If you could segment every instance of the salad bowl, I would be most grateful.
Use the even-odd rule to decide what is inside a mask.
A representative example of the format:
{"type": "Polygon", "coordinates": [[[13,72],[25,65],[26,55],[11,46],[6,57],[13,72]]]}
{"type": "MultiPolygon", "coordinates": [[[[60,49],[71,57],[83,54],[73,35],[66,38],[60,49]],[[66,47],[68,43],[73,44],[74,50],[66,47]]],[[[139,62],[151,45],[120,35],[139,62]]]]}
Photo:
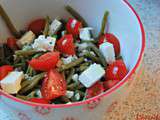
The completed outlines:
{"type": "MultiPolygon", "coordinates": [[[[144,53],[145,45],[145,32],[140,18],[136,12],[127,0],[100,0],[102,1],[94,0],[34,0],[1,0],[0,4],[3,5],[5,9],[15,25],[17,29],[24,28],[26,23],[36,18],[48,15],[52,18],[54,18],[58,16],[66,18],[70,16],[64,9],[64,5],[70,5],[80,13],[91,27],[95,28],[94,33],[97,34],[100,29],[101,20],[105,10],[108,10],[110,14],[108,22],[108,32],[113,33],[117,36],[120,41],[121,49],[121,54],[126,65],[129,71],[127,75],[123,80],[113,87],[104,93],[97,96],[84,101],[67,104],[60,104],[56,105],[52,104],[39,104],[21,100],[10,95],[0,90],[0,102],[4,104],[4,107],[11,110],[15,115],[17,119],[24,120],[99,120],[103,118],[104,113],[109,112],[110,108],[120,96],[125,96],[131,83],[135,80],[135,77],[138,72],[139,68],[141,64],[144,53]]],[[[1,42],[6,42],[4,41],[10,34],[1,18],[0,21],[0,36],[1,42]]]]}

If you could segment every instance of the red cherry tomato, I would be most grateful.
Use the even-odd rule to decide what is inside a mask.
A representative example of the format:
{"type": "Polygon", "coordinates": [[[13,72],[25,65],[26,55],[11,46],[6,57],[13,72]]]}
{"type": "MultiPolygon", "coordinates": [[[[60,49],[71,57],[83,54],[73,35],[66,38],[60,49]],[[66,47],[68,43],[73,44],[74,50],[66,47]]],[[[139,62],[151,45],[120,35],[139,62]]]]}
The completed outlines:
{"type": "Polygon", "coordinates": [[[103,91],[104,93],[104,88],[102,83],[100,82],[98,82],[91,87],[87,89],[87,94],[86,98],[91,98],[96,96],[102,93],[103,91]]]}
{"type": "Polygon", "coordinates": [[[45,19],[43,18],[39,18],[41,19],[37,19],[31,22],[28,27],[28,30],[30,30],[37,35],[42,34],[40,33],[44,30],[45,26],[45,19]]]}
{"type": "Polygon", "coordinates": [[[114,35],[110,33],[106,33],[105,35],[101,36],[99,40],[99,44],[97,45],[100,45],[105,42],[109,42],[109,43],[113,44],[116,56],[118,56],[120,53],[120,44],[118,38],[117,39],[115,35],[114,37],[114,35]]]}
{"type": "Polygon", "coordinates": [[[30,61],[29,60],[29,65],[36,70],[43,71],[47,71],[51,69],[55,68],[56,65],[59,60],[60,56],[60,53],[58,52],[49,52],[43,55],[38,58],[35,58],[30,61]]]}
{"type": "Polygon", "coordinates": [[[66,81],[65,81],[63,76],[58,72],[55,70],[50,70],[47,75],[47,76],[44,80],[42,86],[41,91],[43,98],[48,99],[46,100],[51,100],[57,98],[61,96],[64,96],[66,93],[66,81]]]}
{"type": "Polygon", "coordinates": [[[18,41],[14,38],[12,37],[11,37],[7,39],[7,46],[11,49],[18,50],[18,46],[16,42],[18,41]]]}
{"type": "Polygon", "coordinates": [[[119,82],[121,81],[115,80],[108,80],[104,82],[104,86],[105,90],[109,89],[113,87],[119,82]]]}
{"type": "Polygon", "coordinates": [[[116,60],[116,61],[108,66],[106,70],[106,80],[116,80],[120,81],[121,80],[126,76],[128,72],[126,66],[122,60],[116,60]]]}
{"type": "Polygon", "coordinates": [[[71,55],[75,55],[75,46],[73,42],[73,36],[71,35],[67,35],[63,36],[60,40],[57,41],[57,47],[59,51],[65,54],[71,55]]]}
{"type": "Polygon", "coordinates": [[[29,99],[29,101],[37,103],[45,104],[49,104],[49,101],[43,98],[33,98],[29,99]]]}
{"type": "Polygon", "coordinates": [[[77,19],[70,18],[67,23],[66,28],[68,32],[69,33],[73,35],[74,36],[80,35],[79,34],[80,30],[82,27],[82,23],[76,20],[77,19]]]}
{"type": "Polygon", "coordinates": [[[8,74],[8,73],[13,71],[14,69],[12,66],[8,65],[3,65],[5,66],[1,66],[0,69],[0,81],[4,79],[2,78],[5,78],[8,74]]]}

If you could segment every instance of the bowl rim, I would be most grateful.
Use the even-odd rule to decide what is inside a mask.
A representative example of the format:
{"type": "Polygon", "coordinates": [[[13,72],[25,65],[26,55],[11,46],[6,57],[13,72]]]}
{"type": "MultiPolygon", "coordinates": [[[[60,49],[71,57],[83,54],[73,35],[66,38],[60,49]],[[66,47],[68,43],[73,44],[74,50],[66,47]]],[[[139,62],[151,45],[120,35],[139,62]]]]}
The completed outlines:
{"type": "Polygon", "coordinates": [[[135,66],[134,67],[128,74],[120,83],[116,85],[112,88],[108,90],[104,93],[89,99],[84,101],[77,102],[70,104],[45,104],[35,103],[23,100],[15,97],[1,90],[0,91],[0,95],[3,95],[8,98],[19,103],[34,107],[38,106],[50,108],[65,108],[79,106],[87,104],[91,103],[90,102],[98,100],[105,96],[108,96],[109,95],[118,89],[122,86],[128,81],[129,81],[129,79],[136,71],[140,65],[141,64],[141,60],[143,59],[144,52],[146,43],[144,42],[146,41],[145,32],[144,28],[139,15],[138,14],[132,6],[128,1],[129,0],[123,0],[123,1],[129,8],[134,14],[136,17],[139,23],[140,29],[141,29],[142,41],[142,46],[138,60],[135,66]]]}

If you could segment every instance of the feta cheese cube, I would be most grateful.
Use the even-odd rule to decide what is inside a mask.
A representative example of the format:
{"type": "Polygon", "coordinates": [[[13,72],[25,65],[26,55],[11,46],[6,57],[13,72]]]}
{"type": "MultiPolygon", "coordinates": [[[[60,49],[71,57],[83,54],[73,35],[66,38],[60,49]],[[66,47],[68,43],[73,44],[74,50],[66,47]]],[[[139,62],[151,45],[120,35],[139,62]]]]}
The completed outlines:
{"type": "Polygon", "coordinates": [[[24,76],[23,72],[19,72],[15,71],[10,73],[1,81],[0,81],[2,89],[6,92],[10,94],[14,94],[18,93],[18,92],[21,88],[21,82],[24,77],[24,76]]]}
{"type": "Polygon", "coordinates": [[[21,47],[25,45],[26,44],[30,44],[34,41],[35,37],[35,34],[31,31],[27,32],[24,36],[23,35],[21,39],[17,41],[18,46],[21,47]]]}
{"type": "Polygon", "coordinates": [[[56,32],[60,30],[62,26],[62,23],[56,19],[51,23],[50,28],[50,33],[52,34],[56,34],[56,32]]]}
{"type": "Polygon", "coordinates": [[[77,58],[77,56],[69,56],[66,58],[62,58],[62,60],[64,64],[68,64],[76,60],[77,58]]]}
{"type": "Polygon", "coordinates": [[[80,38],[83,42],[83,40],[88,41],[94,40],[95,39],[91,38],[91,30],[94,30],[92,28],[88,27],[86,28],[84,28],[80,29],[80,38]]]}
{"type": "Polygon", "coordinates": [[[80,94],[78,93],[76,93],[75,96],[74,96],[77,101],[80,100],[80,94]]]}
{"type": "Polygon", "coordinates": [[[72,91],[68,91],[67,90],[66,95],[68,98],[72,98],[74,96],[74,92],[72,91]]]}
{"type": "Polygon", "coordinates": [[[72,80],[76,82],[77,82],[79,77],[78,74],[74,74],[72,77],[72,80]]]}
{"type": "Polygon", "coordinates": [[[114,49],[113,44],[109,43],[110,42],[106,42],[102,44],[101,44],[99,48],[101,53],[102,53],[106,60],[106,62],[110,64],[114,62],[115,60],[115,53],[114,49]]]}
{"type": "Polygon", "coordinates": [[[56,38],[54,37],[47,37],[46,39],[44,35],[40,35],[37,39],[35,39],[34,43],[32,45],[33,49],[40,51],[45,51],[43,52],[48,51],[53,51],[55,46],[56,40],[56,38]]]}
{"type": "Polygon", "coordinates": [[[40,90],[39,89],[35,91],[37,92],[35,94],[38,98],[42,98],[42,95],[40,90]]]}
{"type": "Polygon", "coordinates": [[[79,80],[85,87],[89,88],[90,87],[98,81],[105,75],[105,71],[101,65],[95,63],[95,64],[90,65],[88,69],[87,69],[79,76],[79,80]]]}

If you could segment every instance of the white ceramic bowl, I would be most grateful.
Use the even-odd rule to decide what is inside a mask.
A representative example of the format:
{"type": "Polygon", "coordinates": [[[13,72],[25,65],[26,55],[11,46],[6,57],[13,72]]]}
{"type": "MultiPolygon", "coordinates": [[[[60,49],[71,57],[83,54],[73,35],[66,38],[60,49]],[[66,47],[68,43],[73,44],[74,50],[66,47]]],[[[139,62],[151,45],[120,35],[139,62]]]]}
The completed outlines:
{"type": "MultiPolygon", "coordinates": [[[[5,104],[5,107],[12,109],[20,120],[82,120],[100,120],[107,109],[111,109],[109,107],[119,95],[124,95],[124,94],[128,87],[127,83],[131,80],[133,81],[134,77],[134,73],[136,73],[141,62],[143,56],[145,44],[145,35],[143,27],[139,17],[135,11],[127,1],[128,0],[65,0],[1,0],[0,2],[8,13],[14,23],[19,30],[25,27],[27,23],[36,18],[41,17],[48,15],[54,18],[58,16],[67,18],[69,15],[64,9],[64,5],[69,4],[78,11],[95,30],[96,34],[100,29],[101,21],[105,10],[109,10],[110,14],[109,19],[109,32],[113,33],[119,38],[121,46],[121,53],[123,57],[129,71],[128,75],[118,84],[114,87],[103,94],[88,100],[81,102],[71,104],[59,105],[45,105],[32,103],[24,101],[7,94],[0,90],[0,98],[1,102],[5,104]]],[[[0,18],[0,39],[4,40],[10,35],[3,21],[0,18]]]]}

